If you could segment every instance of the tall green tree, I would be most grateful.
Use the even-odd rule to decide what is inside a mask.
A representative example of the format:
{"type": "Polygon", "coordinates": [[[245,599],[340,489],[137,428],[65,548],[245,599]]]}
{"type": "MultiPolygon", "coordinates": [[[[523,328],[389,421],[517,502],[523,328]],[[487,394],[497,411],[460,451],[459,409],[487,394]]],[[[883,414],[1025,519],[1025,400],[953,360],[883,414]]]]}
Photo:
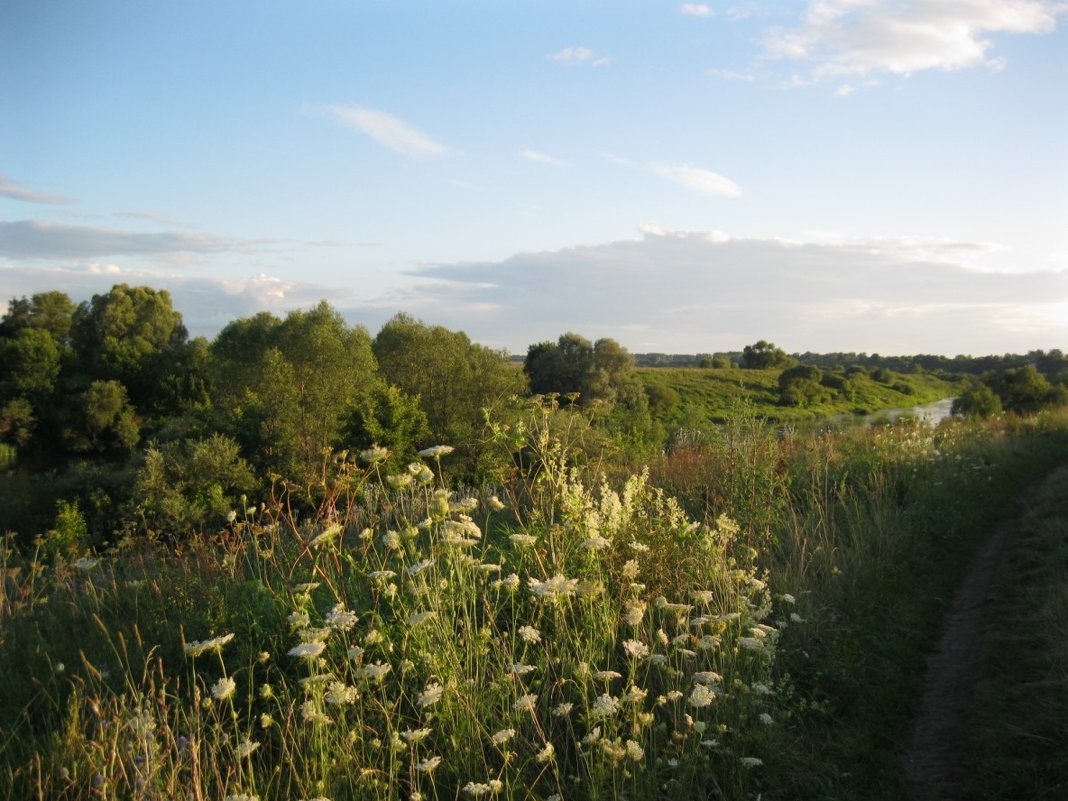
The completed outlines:
{"type": "Polygon", "coordinates": [[[431,437],[437,442],[457,446],[470,446],[476,441],[484,421],[483,410],[498,407],[523,389],[522,375],[506,361],[504,354],[471,342],[465,333],[429,325],[402,312],[386,323],[375,337],[373,348],[379,364],[380,375],[390,384],[417,398],[426,416],[431,437]]]}
{"type": "Polygon", "coordinates": [[[772,343],[765,340],[760,340],[754,344],[745,346],[740,361],[740,367],[747,369],[769,369],[789,367],[793,361],[783,350],[777,347],[772,343]]]}
{"type": "Polygon", "coordinates": [[[265,313],[230,323],[211,345],[211,372],[214,402],[224,429],[232,434],[258,466],[307,484],[321,471],[324,451],[344,444],[342,434],[346,412],[360,396],[377,386],[376,363],[368,332],[362,327],[350,328],[341,316],[325,301],[309,311],[293,311],[283,320],[265,313]]]}

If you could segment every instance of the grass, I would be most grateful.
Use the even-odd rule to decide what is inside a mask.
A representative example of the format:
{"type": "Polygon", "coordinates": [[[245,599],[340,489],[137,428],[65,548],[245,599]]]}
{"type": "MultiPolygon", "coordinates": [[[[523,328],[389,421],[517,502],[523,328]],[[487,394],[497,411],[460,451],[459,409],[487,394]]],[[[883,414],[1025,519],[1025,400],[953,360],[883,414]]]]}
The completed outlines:
{"type": "Polygon", "coordinates": [[[708,369],[697,368],[638,368],[637,372],[646,387],[666,390],[678,398],[656,412],[667,428],[701,428],[708,424],[755,417],[772,421],[791,422],[810,420],[837,414],[864,414],[884,409],[909,407],[945,398],[957,393],[956,385],[929,374],[893,375],[890,382],[879,382],[864,374],[851,377],[852,394],[846,395],[828,389],[824,401],[805,407],[788,407],[779,404],[778,377],[781,370],[708,369]]]}
{"type": "Polygon", "coordinates": [[[531,456],[502,485],[451,495],[441,481],[443,454],[390,478],[373,463],[341,463],[333,476],[335,501],[318,519],[296,520],[283,503],[242,509],[218,536],[169,550],[139,542],[83,562],[44,562],[4,546],[0,623],[0,784],[13,799],[192,798],[234,799],[555,798],[609,799],[899,798],[896,749],[903,744],[923,651],[938,630],[942,611],[984,530],[1022,482],[1068,452],[1065,415],[976,425],[955,421],[934,432],[910,422],[869,431],[781,436],[767,426],[735,421],[714,441],[661,458],[646,472],[612,485],[574,466],[566,445],[549,436],[547,409],[534,408],[521,433],[531,456]]]}
{"type": "Polygon", "coordinates": [[[1068,796],[1068,752],[1065,748],[1064,722],[1068,719],[1068,467],[1052,474],[1036,493],[1005,558],[988,614],[987,639],[971,743],[968,798],[983,801],[1006,798],[1059,799],[1068,796]]]}

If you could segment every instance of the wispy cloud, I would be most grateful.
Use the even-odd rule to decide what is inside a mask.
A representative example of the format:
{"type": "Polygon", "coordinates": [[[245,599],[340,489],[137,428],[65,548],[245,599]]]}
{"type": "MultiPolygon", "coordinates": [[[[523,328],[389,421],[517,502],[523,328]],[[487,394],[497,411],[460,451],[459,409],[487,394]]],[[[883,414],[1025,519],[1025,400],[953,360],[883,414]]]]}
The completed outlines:
{"type": "Polygon", "coordinates": [[[520,156],[527,160],[539,163],[555,166],[569,166],[568,162],[542,152],[530,149],[524,149],[520,151],[520,156]]]}
{"type": "Polygon", "coordinates": [[[69,225],[39,220],[23,220],[11,222],[0,222],[0,255],[10,258],[45,259],[86,259],[119,254],[149,254],[216,253],[240,248],[239,243],[214,236],[181,232],[137,233],[105,228],[69,225]]]}
{"type": "Polygon", "coordinates": [[[738,197],[742,194],[741,187],[733,181],[710,170],[688,165],[679,165],[659,163],[650,165],[651,171],[660,176],[693,191],[709,196],[738,197]]]}
{"type": "Polygon", "coordinates": [[[950,3],[943,0],[893,0],[884,3],[867,0],[811,0],[800,27],[773,29],[765,38],[765,49],[772,57],[813,62],[815,77],[853,76],[881,72],[909,75],[929,69],[958,70],[984,65],[995,70],[1005,67],[1005,59],[987,57],[994,44],[989,34],[1046,34],[1055,30],[1058,17],[1068,12],[1068,4],[1051,0],[970,0],[950,3]]]}
{"type": "Polygon", "coordinates": [[[754,81],[756,76],[752,73],[719,68],[714,68],[706,71],[706,75],[732,81],[744,81],[749,82],[754,81]]]}
{"type": "Polygon", "coordinates": [[[595,67],[602,67],[611,63],[611,58],[599,54],[587,47],[568,47],[547,56],[549,60],[570,66],[587,65],[595,67]]]}
{"type": "Polygon", "coordinates": [[[448,149],[430,136],[393,115],[383,111],[359,106],[332,106],[328,109],[338,122],[367,136],[379,144],[399,153],[411,156],[438,156],[447,153],[448,149]]]}
{"type": "Polygon", "coordinates": [[[20,201],[43,204],[68,204],[69,199],[61,195],[43,192],[26,187],[17,183],[5,174],[0,174],[0,196],[20,201]]]}
{"type": "Polygon", "coordinates": [[[685,15],[699,17],[708,17],[713,16],[713,11],[709,5],[698,3],[686,3],[681,6],[681,13],[685,15]]]}

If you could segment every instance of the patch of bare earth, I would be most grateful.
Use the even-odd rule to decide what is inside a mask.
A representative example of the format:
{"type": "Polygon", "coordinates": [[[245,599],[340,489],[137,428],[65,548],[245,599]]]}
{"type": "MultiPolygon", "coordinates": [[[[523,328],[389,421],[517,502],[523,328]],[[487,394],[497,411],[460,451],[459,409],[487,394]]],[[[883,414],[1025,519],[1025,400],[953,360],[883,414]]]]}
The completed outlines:
{"type": "MultiPolygon", "coordinates": [[[[928,659],[923,696],[910,743],[904,757],[904,769],[911,788],[913,801],[955,801],[962,797],[966,770],[964,752],[981,662],[983,643],[983,619],[1002,557],[1016,530],[1014,520],[1000,523],[976,558],[964,583],[956,595],[937,649],[928,659]]],[[[1020,506],[1025,502],[1026,494],[1016,501],[1020,506]]]]}

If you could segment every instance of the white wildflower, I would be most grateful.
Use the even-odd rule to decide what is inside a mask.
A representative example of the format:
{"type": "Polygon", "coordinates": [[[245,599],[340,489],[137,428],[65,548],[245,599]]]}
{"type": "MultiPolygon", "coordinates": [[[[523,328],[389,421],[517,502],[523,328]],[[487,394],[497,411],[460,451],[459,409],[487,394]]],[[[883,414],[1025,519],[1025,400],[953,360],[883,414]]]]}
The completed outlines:
{"type": "Polygon", "coordinates": [[[422,709],[432,705],[441,699],[444,689],[442,685],[438,683],[431,683],[420,694],[417,700],[417,706],[422,709]]]}
{"type": "Polygon", "coordinates": [[[434,756],[416,763],[415,769],[421,772],[431,772],[440,765],[443,759],[439,756],[434,756]]]}
{"type": "Polygon", "coordinates": [[[541,638],[539,630],[532,626],[528,625],[525,625],[519,628],[519,635],[524,642],[533,644],[540,642],[541,638]]]}
{"type": "Polygon", "coordinates": [[[699,683],[694,685],[693,689],[688,700],[689,704],[696,708],[701,708],[709,706],[715,699],[716,695],[714,691],[704,684],[699,683]]]}
{"type": "Polygon", "coordinates": [[[232,678],[223,676],[212,686],[211,691],[213,697],[218,700],[224,700],[233,695],[236,689],[236,683],[232,678]]]}
{"type": "Polygon", "coordinates": [[[492,744],[499,746],[504,744],[516,736],[516,730],[512,728],[506,728],[498,731],[491,736],[491,740],[492,744]]]}
{"type": "Polygon", "coordinates": [[[238,758],[248,758],[254,751],[260,747],[260,743],[246,738],[237,744],[236,751],[238,758]]]}
{"type": "Polygon", "coordinates": [[[358,617],[355,612],[346,609],[344,603],[337,603],[325,617],[325,622],[328,627],[343,631],[351,630],[355,626],[358,621],[358,617]]]}
{"type": "Polygon", "coordinates": [[[443,445],[436,445],[424,449],[418,452],[418,455],[425,458],[439,458],[451,454],[454,450],[453,446],[443,445]]]}
{"type": "Polygon", "coordinates": [[[514,710],[518,712],[533,712],[537,701],[537,694],[526,694],[519,697],[515,702],[513,706],[514,710]]]}
{"type": "Polygon", "coordinates": [[[649,648],[646,644],[636,640],[630,639],[623,641],[623,648],[626,654],[633,658],[642,658],[648,656],[650,652],[649,648]]]}
{"type": "Polygon", "coordinates": [[[326,644],[321,641],[314,640],[309,642],[304,642],[294,647],[288,651],[288,655],[300,658],[311,659],[320,656],[326,648],[326,644]]]}
{"type": "Polygon", "coordinates": [[[590,710],[590,715],[592,719],[607,718],[617,713],[620,707],[620,703],[618,699],[608,694],[602,694],[595,699],[590,710]]]}

